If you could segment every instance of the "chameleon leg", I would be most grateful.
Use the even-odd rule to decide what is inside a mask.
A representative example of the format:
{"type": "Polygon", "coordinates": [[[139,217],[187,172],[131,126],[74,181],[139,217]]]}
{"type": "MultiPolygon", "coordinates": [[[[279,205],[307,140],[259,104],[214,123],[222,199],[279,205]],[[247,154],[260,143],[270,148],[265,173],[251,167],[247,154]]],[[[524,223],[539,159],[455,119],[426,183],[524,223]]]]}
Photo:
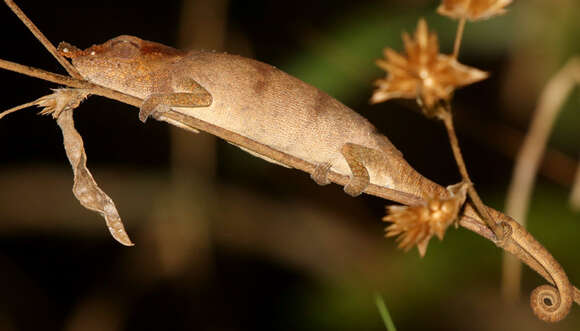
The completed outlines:
{"type": "Polygon", "coordinates": [[[317,166],[314,171],[311,175],[310,177],[319,185],[326,185],[330,184],[330,180],[328,178],[328,172],[330,171],[331,165],[329,162],[325,162],[318,165],[317,166]]]}
{"type": "Polygon", "coordinates": [[[173,89],[180,90],[185,90],[189,92],[164,93],[154,94],[150,95],[143,103],[140,108],[139,119],[143,122],[145,122],[149,116],[168,111],[170,107],[206,107],[212,104],[212,96],[201,86],[196,82],[192,80],[188,80],[187,83],[182,82],[176,85],[173,89]]]}
{"type": "Polygon", "coordinates": [[[344,191],[348,194],[354,197],[360,195],[370,183],[370,178],[367,169],[363,163],[368,160],[370,155],[375,151],[360,145],[349,143],[345,143],[341,149],[341,153],[349,165],[352,175],[350,182],[344,187],[344,191]]]}

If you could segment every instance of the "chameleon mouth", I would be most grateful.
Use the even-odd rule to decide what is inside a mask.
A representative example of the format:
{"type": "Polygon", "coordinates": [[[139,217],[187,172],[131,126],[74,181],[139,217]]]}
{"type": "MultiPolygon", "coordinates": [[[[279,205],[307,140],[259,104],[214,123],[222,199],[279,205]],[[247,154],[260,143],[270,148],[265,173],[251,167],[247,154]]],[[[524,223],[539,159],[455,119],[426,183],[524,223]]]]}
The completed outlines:
{"type": "Polygon", "coordinates": [[[60,42],[57,48],[57,52],[62,56],[73,59],[74,58],[83,55],[84,51],[66,42],[60,42]]]}

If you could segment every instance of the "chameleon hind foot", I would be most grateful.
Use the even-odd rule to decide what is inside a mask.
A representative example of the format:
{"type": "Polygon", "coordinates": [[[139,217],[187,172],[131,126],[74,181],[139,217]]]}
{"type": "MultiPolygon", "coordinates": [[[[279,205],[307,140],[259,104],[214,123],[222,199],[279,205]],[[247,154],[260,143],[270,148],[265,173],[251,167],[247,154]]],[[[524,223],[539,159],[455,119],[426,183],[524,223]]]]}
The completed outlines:
{"type": "Polygon", "coordinates": [[[323,162],[325,163],[318,164],[315,169],[313,173],[310,176],[317,184],[322,186],[330,184],[331,181],[328,178],[328,174],[332,165],[328,162],[323,162]]]}
{"type": "Polygon", "coordinates": [[[344,186],[344,191],[348,194],[354,197],[359,196],[366,188],[370,182],[369,174],[362,160],[364,160],[367,153],[368,148],[358,145],[350,143],[345,143],[341,149],[341,154],[343,155],[349,166],[352,174],[351,178],[348,184],[344,186]]]}

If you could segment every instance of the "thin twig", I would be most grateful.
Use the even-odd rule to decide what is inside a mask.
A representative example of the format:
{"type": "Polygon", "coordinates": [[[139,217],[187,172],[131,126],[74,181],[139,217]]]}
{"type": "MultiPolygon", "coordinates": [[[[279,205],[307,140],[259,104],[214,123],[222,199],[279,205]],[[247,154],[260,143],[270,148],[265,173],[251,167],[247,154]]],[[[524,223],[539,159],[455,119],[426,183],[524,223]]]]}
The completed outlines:
{"type": "Polygon", "coordinates": [[[91,94],[99,95],[125,103],[139,108],[143,100],[113,90],[96,85],[84,80],[58,74],[33,67],[23,65],[6,60],[0,59],[0,68],[19,73],[32,77],[44,80],[58,84],[76,88],[82,88],[91,90],[91,94]]]}
{"type": "MultiPolygon", "coordinates": [[[[580,83],[580,58],[576,57],[569,60],[565,66],[555,75],[549,81],[542,92],[529,129],[521,148],[516,158],[514,169],[506,200],[506,214],[510,215],[524,227],[526,223],[527,212],[536,175],[558,112],[576,84],[580,83]]],[[[509,302],[515,302],[519,297],[521,274],[521,265],[518,260],[508,255],[504,255],[502,278],[502,290],[504,298],[509,302]]]]}
{"type": "Polygon", "coordinates": [[[44,35],[36,26],[24,13],[12,0],[3,0],[7,5],[18,17],[26,26],[33,34],[44,46],[72,77],[82,79],[81,75],[75,67],[62,56],[58,53],[55,47],[44,35]]]}
{"type": "MultiPolygon", "coordinates": [[[[444,122],[448,135],[454,156],[463,180],[468,183],[472,183],[467,170],[459,145],[457,136],[454,128],[451,110],[450,108],[442,111],[440,117],[444,122]]],[[[504,236],[503,230],[490,216],[486,208],[474,187],[471,184],[468,189],[468,194],[478,212],[487,225],[488,225],[500,242],[502,241],[504,236]]]]}
{"type": "Polygon", "coordinates": [[[12,108],[2,112],[1,114],[0,112],[0,119],[1,119],[7,115],[15,112],[19,110],[23,109],[36,105],[37,101],[38,100],[35,100],[12,108]]]}
{"type": "Polygon", "coordinates": [[[466,22],[466,18],[464,17],[459,20],[459,21],[456,33],[456,35],[454,43],[453,58],[457,60],[458,56],[463,35],[466,22]]]}

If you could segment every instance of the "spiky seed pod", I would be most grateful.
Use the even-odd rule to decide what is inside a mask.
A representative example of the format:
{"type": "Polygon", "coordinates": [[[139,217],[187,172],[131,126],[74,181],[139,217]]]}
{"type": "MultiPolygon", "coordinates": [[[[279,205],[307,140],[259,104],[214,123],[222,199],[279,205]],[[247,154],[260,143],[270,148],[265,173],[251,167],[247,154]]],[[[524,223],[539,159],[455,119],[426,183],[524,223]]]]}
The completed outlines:
{"type": "Polygon", "coordinates": [[[487,78],[488,74],[477,69],[461,64],[451,56],[440,54],[437,36],[434,32],[430,32],[424,19],[419,20],[413,39],[405,32],[402,36],[405,48],[405,54],[400,54],[389,48],[384,49],[384,59],[377,60],[376,64],[388,73],[386,78],[375,81],[376,88],[371,98],[371,103],[378,103],[394,98],[401,98],[418,99],[429,110],[440,100],[448,100],[455,89],[487,78]]]}
{"type": "Polygon", "coordinates": [[[422,258],[425,255],[429,241],[435,234],[441,241],[445,234],[446,230],[457,218],[459,211],[465,200],[468,184],[461,183],[447,188],[452,196],[443,199],[435,198],[430,199],[423,204],[414,206],[387,206],[387,214],[382,221],[393,223],[386,228],[386,237],[391,237],[398,236],[398,247],[407,251],[416,245],[422,258]]]}
{"type": "Polygon", "coordinates": [[[464,18],[472,21],[488,19],[494,16],[504,14],[506,11],[505,7],[510,4],[513,0],[443,0],[441,5],[438,7],[437,12],[442,15],[457,19],[462,19],[464,18]]]}

